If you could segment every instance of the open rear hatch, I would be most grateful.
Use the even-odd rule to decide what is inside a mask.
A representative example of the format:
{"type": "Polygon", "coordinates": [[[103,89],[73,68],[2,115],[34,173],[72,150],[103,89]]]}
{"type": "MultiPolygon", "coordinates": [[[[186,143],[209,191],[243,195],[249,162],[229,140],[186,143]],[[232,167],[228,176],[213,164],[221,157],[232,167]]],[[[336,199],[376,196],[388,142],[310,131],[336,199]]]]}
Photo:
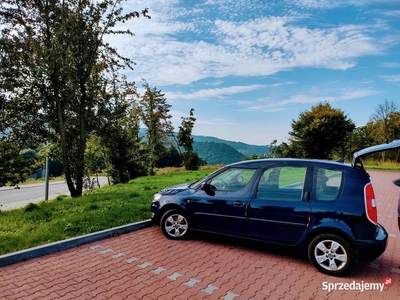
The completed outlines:
{"type": "Polygon", "coordinates": [[[367,155],[379,152],[395,149],[400,148],[400,140],[393,140],[392,142],[373,146],[363,149],[358,151],[353,154],[353,160],[352,165],[355,167],[363,167],[362,163],[361,158],[367,155]]]}

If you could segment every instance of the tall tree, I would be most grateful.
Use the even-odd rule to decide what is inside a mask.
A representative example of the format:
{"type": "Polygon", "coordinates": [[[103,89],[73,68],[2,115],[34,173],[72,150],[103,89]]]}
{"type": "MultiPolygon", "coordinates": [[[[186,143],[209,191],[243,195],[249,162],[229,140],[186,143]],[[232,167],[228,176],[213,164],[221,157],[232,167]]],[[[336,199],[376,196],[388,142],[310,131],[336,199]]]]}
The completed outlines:
{"type": "Polygon", "coordinates": [[[292,131],[289,133],[290,137],[291,147],[296,148],[299,153],[295,153],[298,157],[311,158],[328,159],[332,158],[333,150],[338,148],[343,147],[347,135],[354,130],[355,125],[341,110],[332,108],[329,103],[320,103],[312,108],[310,111],[306,111],[300,114],[297,121],[292,120],[292,131]]]}
{"type": "Polygon", "coordinates": [[[152,88],[144,81],[143,86],[146,90],[139,100],[141,111],[142,121],[147,128],[146,130],[148,153],[148,172],[151,176],[155,174],[155,169],[158,159],[165,153],[166,147],[173,133],[173,127],[170,119],[173,117],[169,114],[171,105],[167,103],[167,99],[165,98],[165,94],[161,93],[161,90],[157,90],[156,87],[152,88]]]}
{"type": "Polygon", "coordinates": [[[51,0],[39,1],[17,0],[5,0],[0,3],[0,26],[1,30],[0,45],[0,92],[8,96],[2,112],[3,133],[17,140],[22,140],[29,145],[50,140],[58,142],[65,173],[66,181],[72,197],[80,196],[82,192],[84,171],[84,153],[88,134],[96,127],[97,106],[108,99],[99,97],[99,90],[103,89],[109,78],[116,79],[119,70],[125,66],[132,67],[133,62],[118,55],[117,50],[104,42],[103,37],[108,34],[121,34],[134,35],[128,30],[113,30],[118,24],[142,15],[149,18],[147,8],[141,12],[131,12],[123,15],[122,5],[123,0],[104,0],[100,1],[82,0],[51,0]]]}
{"type": "Polygon", "coordinates": [[[352,154],[357,151],[370,146],[374,144],[371,134],[367,126],[361,126],[363,127],[358,127],[348,134],[344,147],[341,149],[336,149],[338,156],[345,159],[352,160],[352,154]],[[342,152],[339,151],[342,150],[342,152]]]}
{"type": "Polygon", "coordinates": [[[179,129],[177,137],[178,141],[178,145],[182,147],[187,151],[193,151],[193,144],[194,140],[192,136],[192,130],[193,130],[196,119],[194,116],[194,110],[192,107],[189,113],[189,117],[184,118],[184,117],[180,118],[182,119],[181,126],[179,126],[179,129]]]}
{"type": "MultiPolygon", "coordinates": [[[[370,116],[370,121],[367,125],[367,127],[370,131],[373,138],[375,144],[379,144],[392,141],[393,140],[399,138],[400,130],[400,112],[398,103],[392,100],[385,99],[383,103],[379,104],[376,108],[375,112],[370,116]]],[[[385,161],[388,153],[384,152],[380,152],[383,161],[385,161]]],[[[396,160],[399,155],[397,150],[396,155],[396,160]]]]}
{"type": "Polygon", "coordinates": [[[119,84],[114,86],[112,91],[105,91],[105,96],[112,96],[112,101],[109,101],[101,107],[100,113],[103,117],[96,132],[102,137],[101,141],[108,149],[108,160],[109,166],[108,171],[112,178],[113,183],[125,183],[132,179],[145,174],[143,165],[144,155],[141,146],[141,137],[139,137],[140,121],[140,115],[137,100],[137,93],[133,83],[126,82],[123,84],[119,84]]]}
{"type": "Polygon", "coordinates": [[[383,103],[379,104],[376,108],[375,112],[371,115],[370,120],[371,124],[370,125],[371,130],[372,128],[374,138],[376,143],[383,143],[392,140],[397,137],[393,134],[398,133],[398,130],[392,130],[397,127],[392,128],[396,122],[396,118],[400,112],[398,103],[392,100],[390,101],[385,99],[383,103]]]}
{"type": "Polygon", "coordinates": [[[184,148],[184,152],[181,152],[181,154],[185,168],[189,170],[197,170],[202,163],[200,158],[197,153],[193,151],[193,146],[194,140],[192,136],[192,132],[196,119],[194,116],[194,109],[192,108],[189,113],[189,117],[182,117],[182,121],[177,135],[178,143],[178,150],[180,146],[184,148]]]}

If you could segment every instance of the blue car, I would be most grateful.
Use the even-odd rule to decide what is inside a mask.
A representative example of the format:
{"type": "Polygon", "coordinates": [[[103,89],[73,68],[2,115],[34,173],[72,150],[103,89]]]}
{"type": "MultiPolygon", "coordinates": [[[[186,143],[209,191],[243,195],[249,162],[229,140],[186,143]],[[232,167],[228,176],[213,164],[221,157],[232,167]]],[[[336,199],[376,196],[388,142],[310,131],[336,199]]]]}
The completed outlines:
{"type": "Polygon", "coordinates": [[[170,239],[184,239],[193,230],[224,234],[295,247],[306,254],[314,267],[323,273],[336,276],[345,274],[360,262],[373,260],[382,254],[386,248],[388,235],[385,229],[378,223],[376,202],[373,188],[368,174],[364,169],[361,158],[368,154],[400,147],[400,140],[396,140],[391,143],[370,147],[354,153],[352,164],[322,160],[300,159],[264,159],[244,161],[228,165],[214,172],[200,181],[166,188],[155,194],[151,207],[153,223],[159,224],[164,235],[170,239]]]}

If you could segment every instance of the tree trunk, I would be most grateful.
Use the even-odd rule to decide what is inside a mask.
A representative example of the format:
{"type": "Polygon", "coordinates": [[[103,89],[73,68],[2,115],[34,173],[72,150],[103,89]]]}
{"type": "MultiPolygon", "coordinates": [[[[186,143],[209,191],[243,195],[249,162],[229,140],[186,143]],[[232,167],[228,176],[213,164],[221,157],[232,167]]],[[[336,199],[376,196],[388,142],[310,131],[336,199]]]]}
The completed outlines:
{"type": "Polygon", "coordinates": [[[65,129],[64,122],[63,111],[61,103],[61,99],[57,99],[57,108],[58,122],[60,134],[60,146],[62,162],[64,167],[65,175],[65,177],[69,191],[70,191],[71,197],[75,197],[80,196],[75,188],[74,183],[72,177],[72,173],[71,171],[69,158],[67,152],[66,134],[65,129]]]}

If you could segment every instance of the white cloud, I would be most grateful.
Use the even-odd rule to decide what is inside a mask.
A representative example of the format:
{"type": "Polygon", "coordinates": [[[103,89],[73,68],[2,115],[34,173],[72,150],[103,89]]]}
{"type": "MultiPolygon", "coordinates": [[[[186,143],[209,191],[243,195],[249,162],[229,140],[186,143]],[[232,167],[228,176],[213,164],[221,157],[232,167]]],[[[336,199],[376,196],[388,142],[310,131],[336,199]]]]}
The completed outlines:
{"type": "Polygon", "coordinates": [[[376,4],[396,4],[400,3],[399,0],[286,0],[294,6],[299,7],[303,9],[311,9],[322,10],[331,9],[339,7],[352,6],[366,6],[376,4]]]}
{"type": "Polygon", "coordinates": [[[225,119],[220,118],[208,119],[204,119],[204,118],[200,120],[196,120],[196,124],[203,125],[234,125],[235,123],[231,121],[229,121],[225,119]]]}
{"type": "Polygon", "coordinates": [[[218,80],[214,81],[211,82],[205,84],[207,85],[210,86],[218,86],[223,84],[224,82],[221,80],[218,80]]]}
{"type": "Polygon", "coordinates": [[[383,12],[383,14],[390,17],[394,17],[399,18],[400,16],[400,10],[387,10],[383,12]]]}
{"type": "Polygon", "coordinates": [[[379,77],[388,82],[400,82],[400,75],[381,75],[383,76],[379,76],[379,77]]]}
{"type": "Polygon", "coordinates": [[[387,63],[383,63],[382,66],[382,67],[387,68],[400,68],[400,62],[385,62],[387,63]]]}
{"type": "Polygon", "coordinates": [[[153,20],[145,20],[141,26],[145,26],[146,30],[138,30],[143,34],[133,37],[129,43],[126,37],[111,37],[110,41],[118,45],[118,49],[136,61],[141,62],[136,67],[135,74],[159,85],[188,84],[208,77],[221,78],[227,76],[265,76],[299,67],[312,67],[344,70],[353,67],[356,63],[357,58],[366,55],[376,55],[383,52],[384,46],[367,34],[370,29],[362,26],[349,25],[326,29],[311,29],[291,24],[291,19],[279,17],[264,17],[244,22],[236,22],[220,20],[216,20],[213,29],[209,32],[204,34],[217,39],[214,43],[198,40],[179,40],[174,34],[193,31],[196,25],[180,22],[151,24],[153,20]],[[169,32],[173,34],[166,35],[169,32]]]}
{"type": "Polygon", "coordinates": [[[279,100],[273,100],[269,99],[265,100],[259,100],[259,103],[244,108],[240,111],[253,111],[276,112],[286,110],[290,107],[294,105],[303,104],[310,104],[310,105],[327,102],[331,102],[344,101],[363,98],[380,93],[380,92],[372,89],[352,90],[343,90],[338,93],[334,96],[329,95],[332,91],[325,92],[317,89],[312,93],[298,93],[289,97],[285,99],[279,100]]]}
{"type": "Polygon", "coordinates": [[[291,0],[290,3],[295,6],[300,7],[304,9],[328,9],[339,6],[341,5],[340,1],[328,0],[291,0]]]}
{"type": "Polygon", "coordinates": [[[340,95],[336,101],[349,100],[356,99],[360,99],[362,98],[372,96],[380,93],[382,92],[372,89],[366,89],[362,90],[348,90],[344,91],[342,95],[340,95]]]}
{"type": "Polygon", "coordinates": [[[265,85],[249,85],[247,86],[234,86],[221,88],[200,90],[189,94],[179,93],[167,93],[168,99],[176,100],[177,99],[185,99],[189,100],[193,99],[197,100],[212,99],[224,97],[230,95],[238,94],[256,90],[265,87],[265,85]]]}
{"type": "MultiPolygon", "coordinates": [[[[116,46],[121,54],[130,58],[137,63],[135,70],[126,74],[136,82],[142,77],[156,85],[190,84],[205,78],[221,78],[229,76],[267,76],[301,67],[322,68],[337,70],[344,70],[355,67],[358,59],[367,55],[380,55],[389,47],[398,43],[398,37],[392,31],[386,36],[375,36],[375,31],[387,25],[378,20],[374,25],[341,25],[334,27],[309,28],[305,25],[299,25],[305,16],[294,18],[272,12],[276,5],[273,1],[266,9],[264,1],[214,1],[198,2],[190,9],[182,7],[183,2],[178,0],[164,1],[149,0],[127,5],[127,10],[138,10],[149,6],[152,19],[135,19],[124,25],[137,35],[133,37],[122,37],[114,36],[106,38],[110,43],[116,46]],[[243,14],[242,9],[250,15],[232,18],[232,15],[243,14]],[[258,9],[265,14],[257,13],[258,9]],[[271,14],[266,13],[271,8],[271,14]]],[[[300,6],[320,8],[343,5],[346,1],[342,0],[287,0],[288,4],[296,3],[300,6]]]]}
{"type": "Polygon", "coordinates": [[[292,85],[297,83],[293,81],[288,81],[286,82],[278,83],[274,84],[270,84],[266,86],[268,87],[278,87],[286,85],[292,85]]]}

